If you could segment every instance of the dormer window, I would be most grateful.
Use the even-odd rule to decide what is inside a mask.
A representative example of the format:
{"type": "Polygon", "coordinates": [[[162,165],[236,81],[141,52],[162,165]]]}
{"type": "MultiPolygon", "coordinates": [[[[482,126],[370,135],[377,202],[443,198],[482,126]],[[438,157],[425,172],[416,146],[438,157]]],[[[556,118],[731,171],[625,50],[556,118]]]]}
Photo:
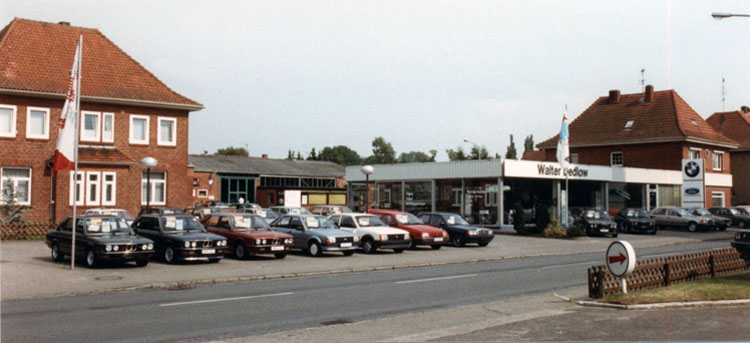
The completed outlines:
{"type": "Polygon", "coordinates": [[[691,119],[693,125],[697,127],[698,126],[699,126],[697,121],[693,119],[691,119]]]}
{"type": "Polygon", "coordinates": [[[626,124],[625,125],[625,129],[631,129],[634,123],[634,120],[628,120],[626,124]]]}

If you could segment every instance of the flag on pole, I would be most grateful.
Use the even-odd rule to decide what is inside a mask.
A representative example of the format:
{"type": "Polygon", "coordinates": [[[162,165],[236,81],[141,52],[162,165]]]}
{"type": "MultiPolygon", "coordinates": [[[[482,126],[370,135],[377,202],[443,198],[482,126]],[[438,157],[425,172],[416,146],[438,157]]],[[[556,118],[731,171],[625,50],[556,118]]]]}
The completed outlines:
{"type": "Polygon", "coordinates": [[[60,170],[73,170],[75,166],[74,163],[76,132],[76,122],[79,118],[77,105],[78,103],[77,99],[80,95],[79,83],[80,75],[80,68],[81,44],[80,40],[77,45],[73,66],[70,73],[70,80],[65,102],[58,122],[59,132],[56,148],[54,155],[52,173],[54,176],[60,170]]]}
{"type": "Polygon", "coordinates": [[[569,142],[569,135],[567,117],[567,110],[566,110],[563,117],[561,130],[559,136],[556,155],[558,163],[564,168],[568,168],[570,163],[569,142]]]}

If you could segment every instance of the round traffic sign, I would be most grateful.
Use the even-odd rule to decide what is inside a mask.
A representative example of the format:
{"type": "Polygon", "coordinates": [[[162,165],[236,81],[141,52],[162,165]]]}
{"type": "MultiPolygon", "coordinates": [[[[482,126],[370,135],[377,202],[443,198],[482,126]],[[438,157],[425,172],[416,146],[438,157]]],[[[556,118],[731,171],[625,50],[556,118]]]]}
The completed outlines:
{"type": "Polygon", "coordinates": [[[626,241],[616,241],[611,243],[607,250],[606,257],[606,263],[609,270],[613,275],[620,277],[626,276],[634,270],[636,263],[636,254],[631,244],[626,241]]]}

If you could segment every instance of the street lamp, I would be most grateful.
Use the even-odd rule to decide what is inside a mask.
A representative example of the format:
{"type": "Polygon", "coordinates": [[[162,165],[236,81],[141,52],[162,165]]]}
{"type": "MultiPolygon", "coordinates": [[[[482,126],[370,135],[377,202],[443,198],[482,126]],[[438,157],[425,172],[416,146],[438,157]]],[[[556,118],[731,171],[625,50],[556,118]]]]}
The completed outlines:
{"type": "Polygon", "coordinates": [[[374,170],[373,166],[369,165],[364,165],[366,166],[361,167],[361,171],[366,177],[365,199],[365,211],[363,212],[367,213],[368,209],[369,201],[369,175],[373,173],[375,171],[374,170]]]}
{"type": "Polygon", "coordinates": [[[711,14],[713,18],[718,20],[731,17],[750,17],[750,14],[739,14],[729,13],[715,12],[711,14]]]}
{"type": "Polygon", "coordinates": [[[151,191],[150,182],[150,169],[156,166],[158,162],[155,158],[151,157],[145,157],[140,162],[142,167],[147,169],[147,202],[146,213],[148,214],[150,210],[150,189],[151,191]]]}
{"type": "Polygon", "coordinates": [[[481,150],[478,144],[475,143],[467,139],[463,139],[464,142],[472,144],[477,150],[477,160],[480,160],[481,158],[481,150]]]}

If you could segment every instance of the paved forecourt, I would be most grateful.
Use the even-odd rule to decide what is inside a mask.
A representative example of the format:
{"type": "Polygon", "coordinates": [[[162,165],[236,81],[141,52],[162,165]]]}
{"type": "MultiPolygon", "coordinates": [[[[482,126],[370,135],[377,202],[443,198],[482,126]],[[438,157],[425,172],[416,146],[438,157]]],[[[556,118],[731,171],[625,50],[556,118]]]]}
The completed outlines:
{"type": "MultiPolygon", "coordinates": [[[[538,256],[559,255],[605,251],[614,238],[586,237],[573,240],[536,238],[500,234],[485,248],[470,246],[462,248],[446,246],[439,250],[424,249],[408,250],[400,254],[385,250],[374,255],[358,253],[350,257],[344,257],[340,254],[326,254],[321,258],[314,258],[298,253],[291,253],[284,259],[262,258],[240,261],[229,256],[217,264],[199,262],[174,265],[167,265],[157,259],[143,269],[130,265],[88,269],[80,264],[73,272],[69,268],[69,263],[54,263],[50,257],[50,251],[42,241],[12,241],[0,243],[0,295],[3,300],[87,293],[137,288],[157,287],[162,288],[186,286],[195,283],[227,282],[277,277],[288,277],[335,273],[354,272],[472,262],[476,262],[538,256]]],[[[731,239],[732,232],[691,233],[674,231],[661,231],[655,236],[622,234],[617,239],[629,240],[635,249],[675,244],[685,244],[708,240],[731,239]]]]}

